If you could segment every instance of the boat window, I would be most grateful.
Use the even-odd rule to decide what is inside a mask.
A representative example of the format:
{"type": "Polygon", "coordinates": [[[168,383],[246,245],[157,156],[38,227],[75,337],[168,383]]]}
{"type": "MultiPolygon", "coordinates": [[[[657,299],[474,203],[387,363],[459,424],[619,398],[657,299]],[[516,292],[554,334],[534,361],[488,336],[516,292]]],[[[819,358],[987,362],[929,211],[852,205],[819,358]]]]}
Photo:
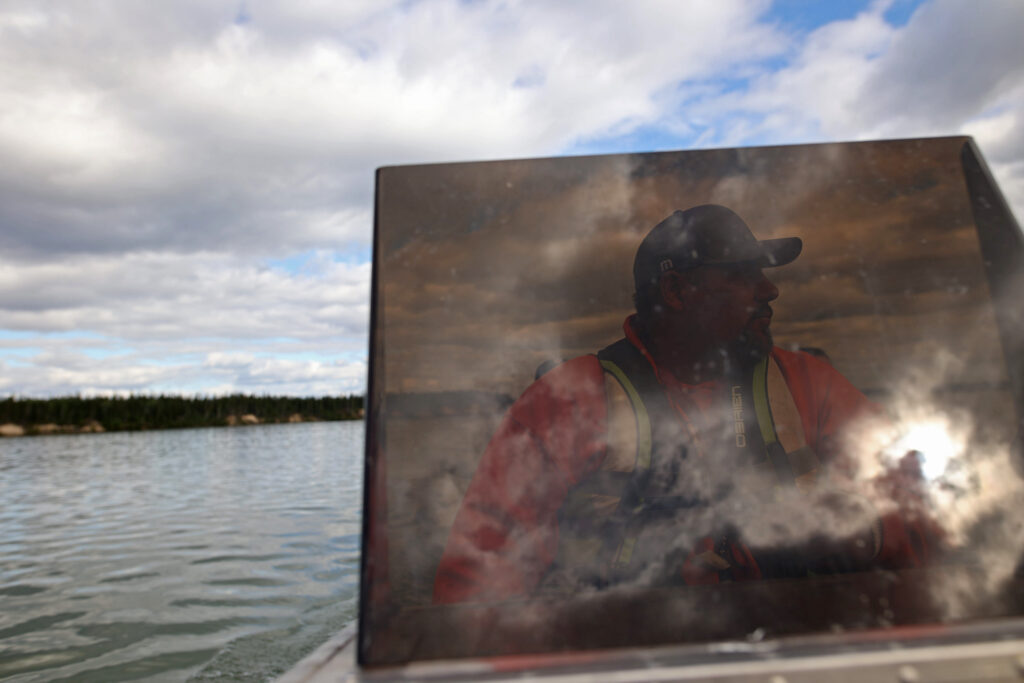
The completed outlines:
{"type": "Polygon", "coordinates": [[[1022,235],[971,139],[953,138],[388,167],[377,176],[360,659],[364,665],[687,643],[760,642],[817,634],[840,642],[862,633],[909,637],[912,626],[984,622],[1024,612],[1024,545],[1021,428],[1024,403],[1022,235]]]}

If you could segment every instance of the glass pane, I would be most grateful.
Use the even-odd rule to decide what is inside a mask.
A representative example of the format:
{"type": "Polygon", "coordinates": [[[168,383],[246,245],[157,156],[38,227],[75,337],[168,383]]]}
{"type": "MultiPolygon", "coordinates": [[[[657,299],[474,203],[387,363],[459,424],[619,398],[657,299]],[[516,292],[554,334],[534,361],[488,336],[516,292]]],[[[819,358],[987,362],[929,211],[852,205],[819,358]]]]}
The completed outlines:
{"type": "Polygon", "coordinates": [[[971,620],[1021,613],[1020,443],[1020,233],[966,137],[385,168],[379,171],[368,453],[370,472],[361,638],[363,663],[785,636],[971,620]],[[668,218],[644,250],[639,275],[633,265],[645,236],[668,218]]]}

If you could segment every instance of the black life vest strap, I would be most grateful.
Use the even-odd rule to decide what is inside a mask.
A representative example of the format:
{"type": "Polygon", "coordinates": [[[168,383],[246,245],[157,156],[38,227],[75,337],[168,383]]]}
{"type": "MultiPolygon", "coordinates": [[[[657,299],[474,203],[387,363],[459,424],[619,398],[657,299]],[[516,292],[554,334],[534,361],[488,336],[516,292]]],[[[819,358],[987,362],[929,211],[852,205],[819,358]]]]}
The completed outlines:
{"type": "Polygon", "coordinates": [[[624,338],[600,350],[597,355],[603,369],[617,379],[631,401],[637,425],[637,455],[635,463],[635,472],[650,470],[654,454],[658,451],[654,426],[662,420],[675,418],[673,409],[649,362],[629,340],[624,338]]]}
{"type": "Polygon", "coordinates": [[[657,441],[654,425],[663,424],[665,420],[675,420],[674,411],[648,360],[628,339],[624,338],[598,351],[597,356],[604,370],[616,378],[629,398],[633,408],[637,429],[637,453],[633,470],[621,491],[622,495],[615,514],[619,533],[607,538],[604,553],[606,564],[620,569],[629,565],[649,506],[645,494],[653,459],[657,453],[665,451],[657,441]]]}

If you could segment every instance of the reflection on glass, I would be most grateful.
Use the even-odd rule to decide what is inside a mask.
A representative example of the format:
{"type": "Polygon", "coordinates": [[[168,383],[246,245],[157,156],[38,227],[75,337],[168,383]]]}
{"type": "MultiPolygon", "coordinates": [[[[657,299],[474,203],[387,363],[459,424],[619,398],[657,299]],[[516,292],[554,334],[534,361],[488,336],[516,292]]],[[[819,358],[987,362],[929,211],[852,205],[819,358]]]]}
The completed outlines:
{"type": "Polygon", "coordinates": [[[362,657],[367,662],[681,642],[883,627],[1020,613],[1019,564],[1024,533],[1012,517],[1023,490],[1014,468],[1019,417],[1020,315],[1008,294],[1019,277],[1020,235],[977,213],[977,164],[964,166],[965,138],[507,162],[384,169],[379,176],[370,460],[374,476],[367,566],[374,590],[364,597],[362,657]]]}

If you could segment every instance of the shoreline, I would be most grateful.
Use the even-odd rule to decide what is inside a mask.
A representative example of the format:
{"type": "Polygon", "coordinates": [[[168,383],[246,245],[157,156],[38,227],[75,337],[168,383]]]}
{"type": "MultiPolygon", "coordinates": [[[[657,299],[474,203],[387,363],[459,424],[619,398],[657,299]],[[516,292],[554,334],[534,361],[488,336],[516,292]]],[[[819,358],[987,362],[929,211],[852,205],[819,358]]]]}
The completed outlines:
{"type": "Polygon", "coordinates": [[[25,425],[9,422],[0,425],[0,438],[11,438],[58,435],[93,434],[112,432],[133,432],[175,429],[241,427],[271,424],[293,424],[319,422],[352,421],[364,419],[363,411],[359,410],[357,415],[335,418],[325,418],[293,414],[284,419],[261,418],[252,414],[229,415],[221,422],[212,424],[208,423],[182,424],[159,426],[149,426],[109,429],[96,420],[87,420],[82,425],[46,423],[25,425]]]}

